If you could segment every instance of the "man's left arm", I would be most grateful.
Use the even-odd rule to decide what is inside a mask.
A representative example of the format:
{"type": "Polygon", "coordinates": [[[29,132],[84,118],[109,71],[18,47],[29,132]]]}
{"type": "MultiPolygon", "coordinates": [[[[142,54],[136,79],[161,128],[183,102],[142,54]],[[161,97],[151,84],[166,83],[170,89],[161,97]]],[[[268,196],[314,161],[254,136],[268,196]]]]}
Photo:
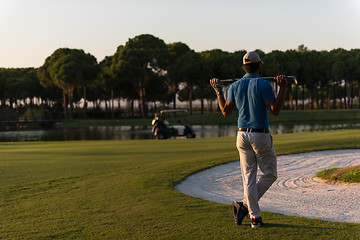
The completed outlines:
{"type": "Polygon", "coordinates": [[[279,114],[282,109],[284,105],[286,96],[287,78],[285,75],[280,75],[276,77],[276,79],[280,87],[280,89],[277,97],[275,98],[277,99],[266,101],[264,102],[267,107],[273,115],[279,115],[279,114]]]}

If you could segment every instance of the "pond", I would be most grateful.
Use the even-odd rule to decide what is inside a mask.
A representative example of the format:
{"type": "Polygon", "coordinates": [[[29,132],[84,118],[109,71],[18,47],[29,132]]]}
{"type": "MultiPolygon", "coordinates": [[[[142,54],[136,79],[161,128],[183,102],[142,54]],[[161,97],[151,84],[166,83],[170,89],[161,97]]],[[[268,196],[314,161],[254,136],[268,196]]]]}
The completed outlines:
{"type": "MultiPolygon", "coordinates": [[[[138,126],[134,127],[126,126],[102,126],[98,127],[92,127],[75,129],[57,128],[23,130],[7,131],[0,131],[0,141],[3,142],[26,141],[58,141],[81,140],[114,140],[137,139],[153,139],[153,137],[150,126],[138,126]]],[[[340,129],[360,128],[360,123],[353,124],[347,123],[340,124],[271,124],[270,131],[273,134],[296,133],[301,132],[320,131],[340,129]]],[[[236,137],[236,128],[234,125],[230,126],[208,125],[203,126],[197,125],[192,126],[196,132],[196,138],[227,137],[236,137]]],[[[182,126],[174,126],[177,128],[182,129],[182,126]]]]}

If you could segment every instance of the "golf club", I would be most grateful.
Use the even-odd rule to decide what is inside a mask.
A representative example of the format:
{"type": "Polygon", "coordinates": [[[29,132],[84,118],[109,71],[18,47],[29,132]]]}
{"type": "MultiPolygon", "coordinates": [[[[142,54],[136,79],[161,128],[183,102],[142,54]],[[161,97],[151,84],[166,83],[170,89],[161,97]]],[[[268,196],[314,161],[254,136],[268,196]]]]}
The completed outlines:
{"type": "MultiPolygon", "coordinates": [[[[240,79],[224,79],[219,81],[223,83],[230,82],[234,82],[240,79]]],[[[287,76],[288,79],[293,79],[295,84],[297,85],[298,84],[297,79],[295,76],[287,76]]],[[[276,77],[259,77],[266,80],[276,80],[276,77]]]]}

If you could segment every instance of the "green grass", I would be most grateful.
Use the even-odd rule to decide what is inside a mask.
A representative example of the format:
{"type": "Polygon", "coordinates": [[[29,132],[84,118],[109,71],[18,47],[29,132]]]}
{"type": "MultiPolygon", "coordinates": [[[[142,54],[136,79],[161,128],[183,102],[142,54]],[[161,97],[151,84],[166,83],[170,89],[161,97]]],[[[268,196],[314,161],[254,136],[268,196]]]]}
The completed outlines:
{"type": "MultiPolygon", "coordinates": [[[[316,110],[308,111],[310,110],[301,111],[303,110],[295,111],[282,111],[279,116],[274,116],[269,113],[269,119],[270,123],[305,123],[310,124],[333,123],[356,123],[360,122],[360,109],[354,109],[352,110],[316,110]]],[[[237,120],[237,114],[236,111],[228,117],[224,117],[218,112],[205,112],[203,115],[199,112],[195,112],[191,115],[178,114],[176,118],[172,118],[170,114],[168,119],[171,124],[176,124],[178,118],[186,117],[192,125],[235,125],[237,120]]],[[[151,125],[151,118],[146,119],[130,119],[108,120],[67,120],[62,123],[61,127],[68,128],[74,128],[94,126],[114,125],[131,126],[147,126],[151,125]]]]}
{"type": "Polygon", "coordinates": [[[316,176],[325,180],[336,182],[355,183],[359,183],[360,181],[360,165],[356,165],[358,166],[350,166],[342,168],[338,168],[326,169],[318,173],[316,176]]]}
{"type": "MultiPolygon", "coordinates": [[[[262,215],[267,224],[263,229],[250,229],[248,218],[242,226],[234,225],[230,204],[220,204],[188,196],[174,190],[174,185],[192,173],[220,164],[238,159],[234,138],[211,138],[207,139],[175,139],[163,141],[149,140],[47,142],[0,143],[0,239],[360,239],[360,224],[332,222],[266,212],[262,215]]],[[[324,132],[274,135],[274,142],[278,155],[317,150],[351,148],[360,148],[360,129],[324,132]]]]}

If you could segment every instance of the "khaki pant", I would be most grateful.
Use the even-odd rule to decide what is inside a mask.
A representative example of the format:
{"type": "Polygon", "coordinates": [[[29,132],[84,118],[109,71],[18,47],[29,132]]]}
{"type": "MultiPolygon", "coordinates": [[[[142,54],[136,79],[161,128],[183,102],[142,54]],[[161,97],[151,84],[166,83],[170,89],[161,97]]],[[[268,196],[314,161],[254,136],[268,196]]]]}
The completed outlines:
{"type": "Polygon", "coordinates": [[[251,218],[255,218],[260,217],[260,210],[258,202],[259,200],[277,178],[277,164],[276,155],[273,144],[271,135],[269,133],[247,132],[239,131],[237,135],[237,141],[236,145],[240,156],[240,164],[244,189],[244,204],[248,209],[251,218]],[[258,165],[263,174],[257,180],[257,171],[258,165]]]}

